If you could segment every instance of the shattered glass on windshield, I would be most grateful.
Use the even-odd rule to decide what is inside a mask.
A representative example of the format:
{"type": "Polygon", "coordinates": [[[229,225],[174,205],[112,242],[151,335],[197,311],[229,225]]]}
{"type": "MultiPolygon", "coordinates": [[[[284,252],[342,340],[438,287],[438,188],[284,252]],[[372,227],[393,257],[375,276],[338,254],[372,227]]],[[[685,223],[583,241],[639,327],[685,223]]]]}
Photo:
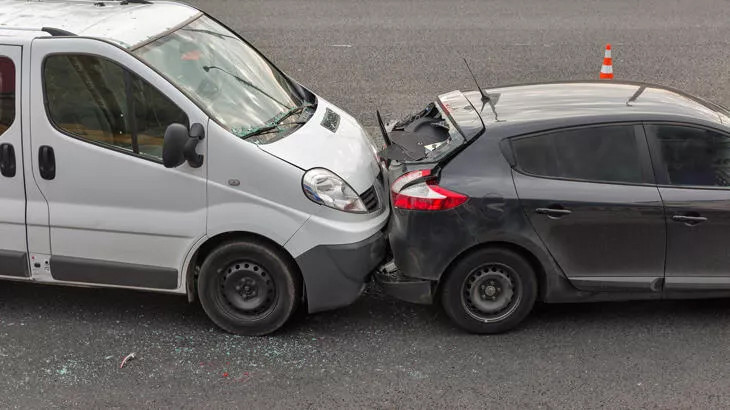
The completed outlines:
{"type": "MultiPolygon", "coordinates": [[[[193,22],[134,51],[137,56],[159,71],[208,113],[214,120],[239,137],[246,139],[257,135],[285,133],[302,122],[300,118],[310,106],[286,77],[251,47],[227,29],[206,16],[202,16],[193,22]]],[[[271,138],[250,140],[257,143],[271,142],[271,138]]]]}

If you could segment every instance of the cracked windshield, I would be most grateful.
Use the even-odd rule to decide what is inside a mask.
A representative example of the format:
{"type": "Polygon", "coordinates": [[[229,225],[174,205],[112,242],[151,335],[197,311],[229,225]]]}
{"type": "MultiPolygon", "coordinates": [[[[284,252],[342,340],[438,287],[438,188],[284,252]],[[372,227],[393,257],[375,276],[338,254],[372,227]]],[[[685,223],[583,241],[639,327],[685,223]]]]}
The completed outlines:
{"type": "Polygon", "coordinates": [[[227,29],[206,16],[202,16],[189,24],[134,51],[137,56],[162,73],[200,106],[216,121],[234,134],[255,143],[267,143],[282,138],[304,122],[305,113],[310,106],[284,76],[247,44],[227,29]]]}

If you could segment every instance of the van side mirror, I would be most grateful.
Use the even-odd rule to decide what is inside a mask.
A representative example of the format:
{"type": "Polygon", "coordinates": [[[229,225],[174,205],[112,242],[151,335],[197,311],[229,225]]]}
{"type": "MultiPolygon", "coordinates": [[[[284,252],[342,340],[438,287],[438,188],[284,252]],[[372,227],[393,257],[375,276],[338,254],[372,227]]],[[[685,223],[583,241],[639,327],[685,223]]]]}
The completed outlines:
{"type": "Polygon", "coordinates": [[[205,138],[205,131],[203,126],[198,123],[193,124],[189,130],[184,125],[177,123],[173,123],[168,126],[164,134],[163,147],[163,163],[166,168],[174,168],[180,166],[186,161],[193,168],[197,168],[203,165],[204,160],[204,156],[196,152],[196,148],[199,141],[205,138]]]}

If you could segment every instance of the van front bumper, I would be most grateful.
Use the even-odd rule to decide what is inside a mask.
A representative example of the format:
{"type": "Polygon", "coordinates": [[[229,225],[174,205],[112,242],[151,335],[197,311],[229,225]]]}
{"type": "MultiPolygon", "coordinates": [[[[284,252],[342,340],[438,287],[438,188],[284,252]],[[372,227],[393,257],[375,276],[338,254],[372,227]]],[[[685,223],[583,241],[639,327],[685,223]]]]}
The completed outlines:
{"type": "Polygon", "coordinates": [[[319,245],[314,247],[295,258],[301,270],[305,283],[308,308],[309,313],[329,310],[348,305],[355,301],[363,291],[367,278],[382,262],[386,255],[386,241],[382,232],[378,231],[373,235],[361,241],[349,244],[319,245]]]}

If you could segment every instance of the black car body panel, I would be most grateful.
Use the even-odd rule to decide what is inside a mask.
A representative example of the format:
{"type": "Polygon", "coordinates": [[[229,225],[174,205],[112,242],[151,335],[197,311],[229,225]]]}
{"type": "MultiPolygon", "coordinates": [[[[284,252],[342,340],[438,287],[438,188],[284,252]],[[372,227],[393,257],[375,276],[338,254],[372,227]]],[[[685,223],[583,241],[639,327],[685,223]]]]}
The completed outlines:
{"type": "MultiPolygon", "coordinates": [[[[571,288],[558,267],[547,252],[523,212],[512,181],[511,169],[498,148],[498,139],[480,139],[454,158],[441,170],[440,185],[471,197],[466,203],[452,210],[432,212],[426,211],[411,211],[394,208],[388,233],[395,264],[406,277],[429,280],[437,282],[455,259],[468,250],[485,243],[499,244],[523,249],[533,255],[545,271],[544,280],[555,280],[554,286],[542,287],[546,292],[543,296],[549,298],[547,293],[551,289],[566,287],[571,288]]],[[[403,167],[393,167],[391,178],[404,172],[403,167]]],[[[417,169],[411,166],[408,170],[417,169]]]]}
{"type": "MultiPolygon", "coordinates": [[[[479,111],[486,126],[484,131],[455,155],[440,161],[393,162],[389,168],[391,182],[409,170],[428,168],[439,174],[438,186],[469,196],[467,203],[446,211],[417,211],[394,208],[388,234],[394,261],[404,279],[410,281],[430,281],[432,293],[437,292],[439,283],[454,261],[480,246],[501,246],[517,251],[530,261],[538,275],[541,301],[558,302],[728,296],[730,291],[730,258],[709,257],[699,275],[687,274],[688,265],[704,258],[700,249],[685,255],[666,243],[669,232],[677,231],[674,247],[691,242],[691,236],[683,237],[684,226],[671,226],[665,208],[672,205],[684,211],[698,207],[706,210],[721,224],[705,230],[707,239],[722,241],[720,231],[730,239],[730,190],[716,189],[706,201],[694,202],[693,197],[655,182],[643,124],[676,122],[710,128],[730,135],[727,110],[719,106],[671,89],[639,83],[595,82],[572,82],[512,86],[487,90],[500,96],[495,108],[482,104],[480,92],[462,93],[479,111]],[[601,183],[532,176],[514,169],[515,160],[510,141],[515,137],[598,124],[627,124],[635,128],[637,141],[641,143],[642,163],[648,179],[632,184],[601,183]],[[534,211],[562,203],[574,212],[563,221],[534,211]],[[712,210],[719,207],[724,215],[712,215],[712,210]],[[665,279],[665,259],[669,264],[665,279]],[[667,197],[675,200],[667,205],[667,197]]],[[[718,242],[716,254],[723,254],[727,242],[718,242]]]]}

